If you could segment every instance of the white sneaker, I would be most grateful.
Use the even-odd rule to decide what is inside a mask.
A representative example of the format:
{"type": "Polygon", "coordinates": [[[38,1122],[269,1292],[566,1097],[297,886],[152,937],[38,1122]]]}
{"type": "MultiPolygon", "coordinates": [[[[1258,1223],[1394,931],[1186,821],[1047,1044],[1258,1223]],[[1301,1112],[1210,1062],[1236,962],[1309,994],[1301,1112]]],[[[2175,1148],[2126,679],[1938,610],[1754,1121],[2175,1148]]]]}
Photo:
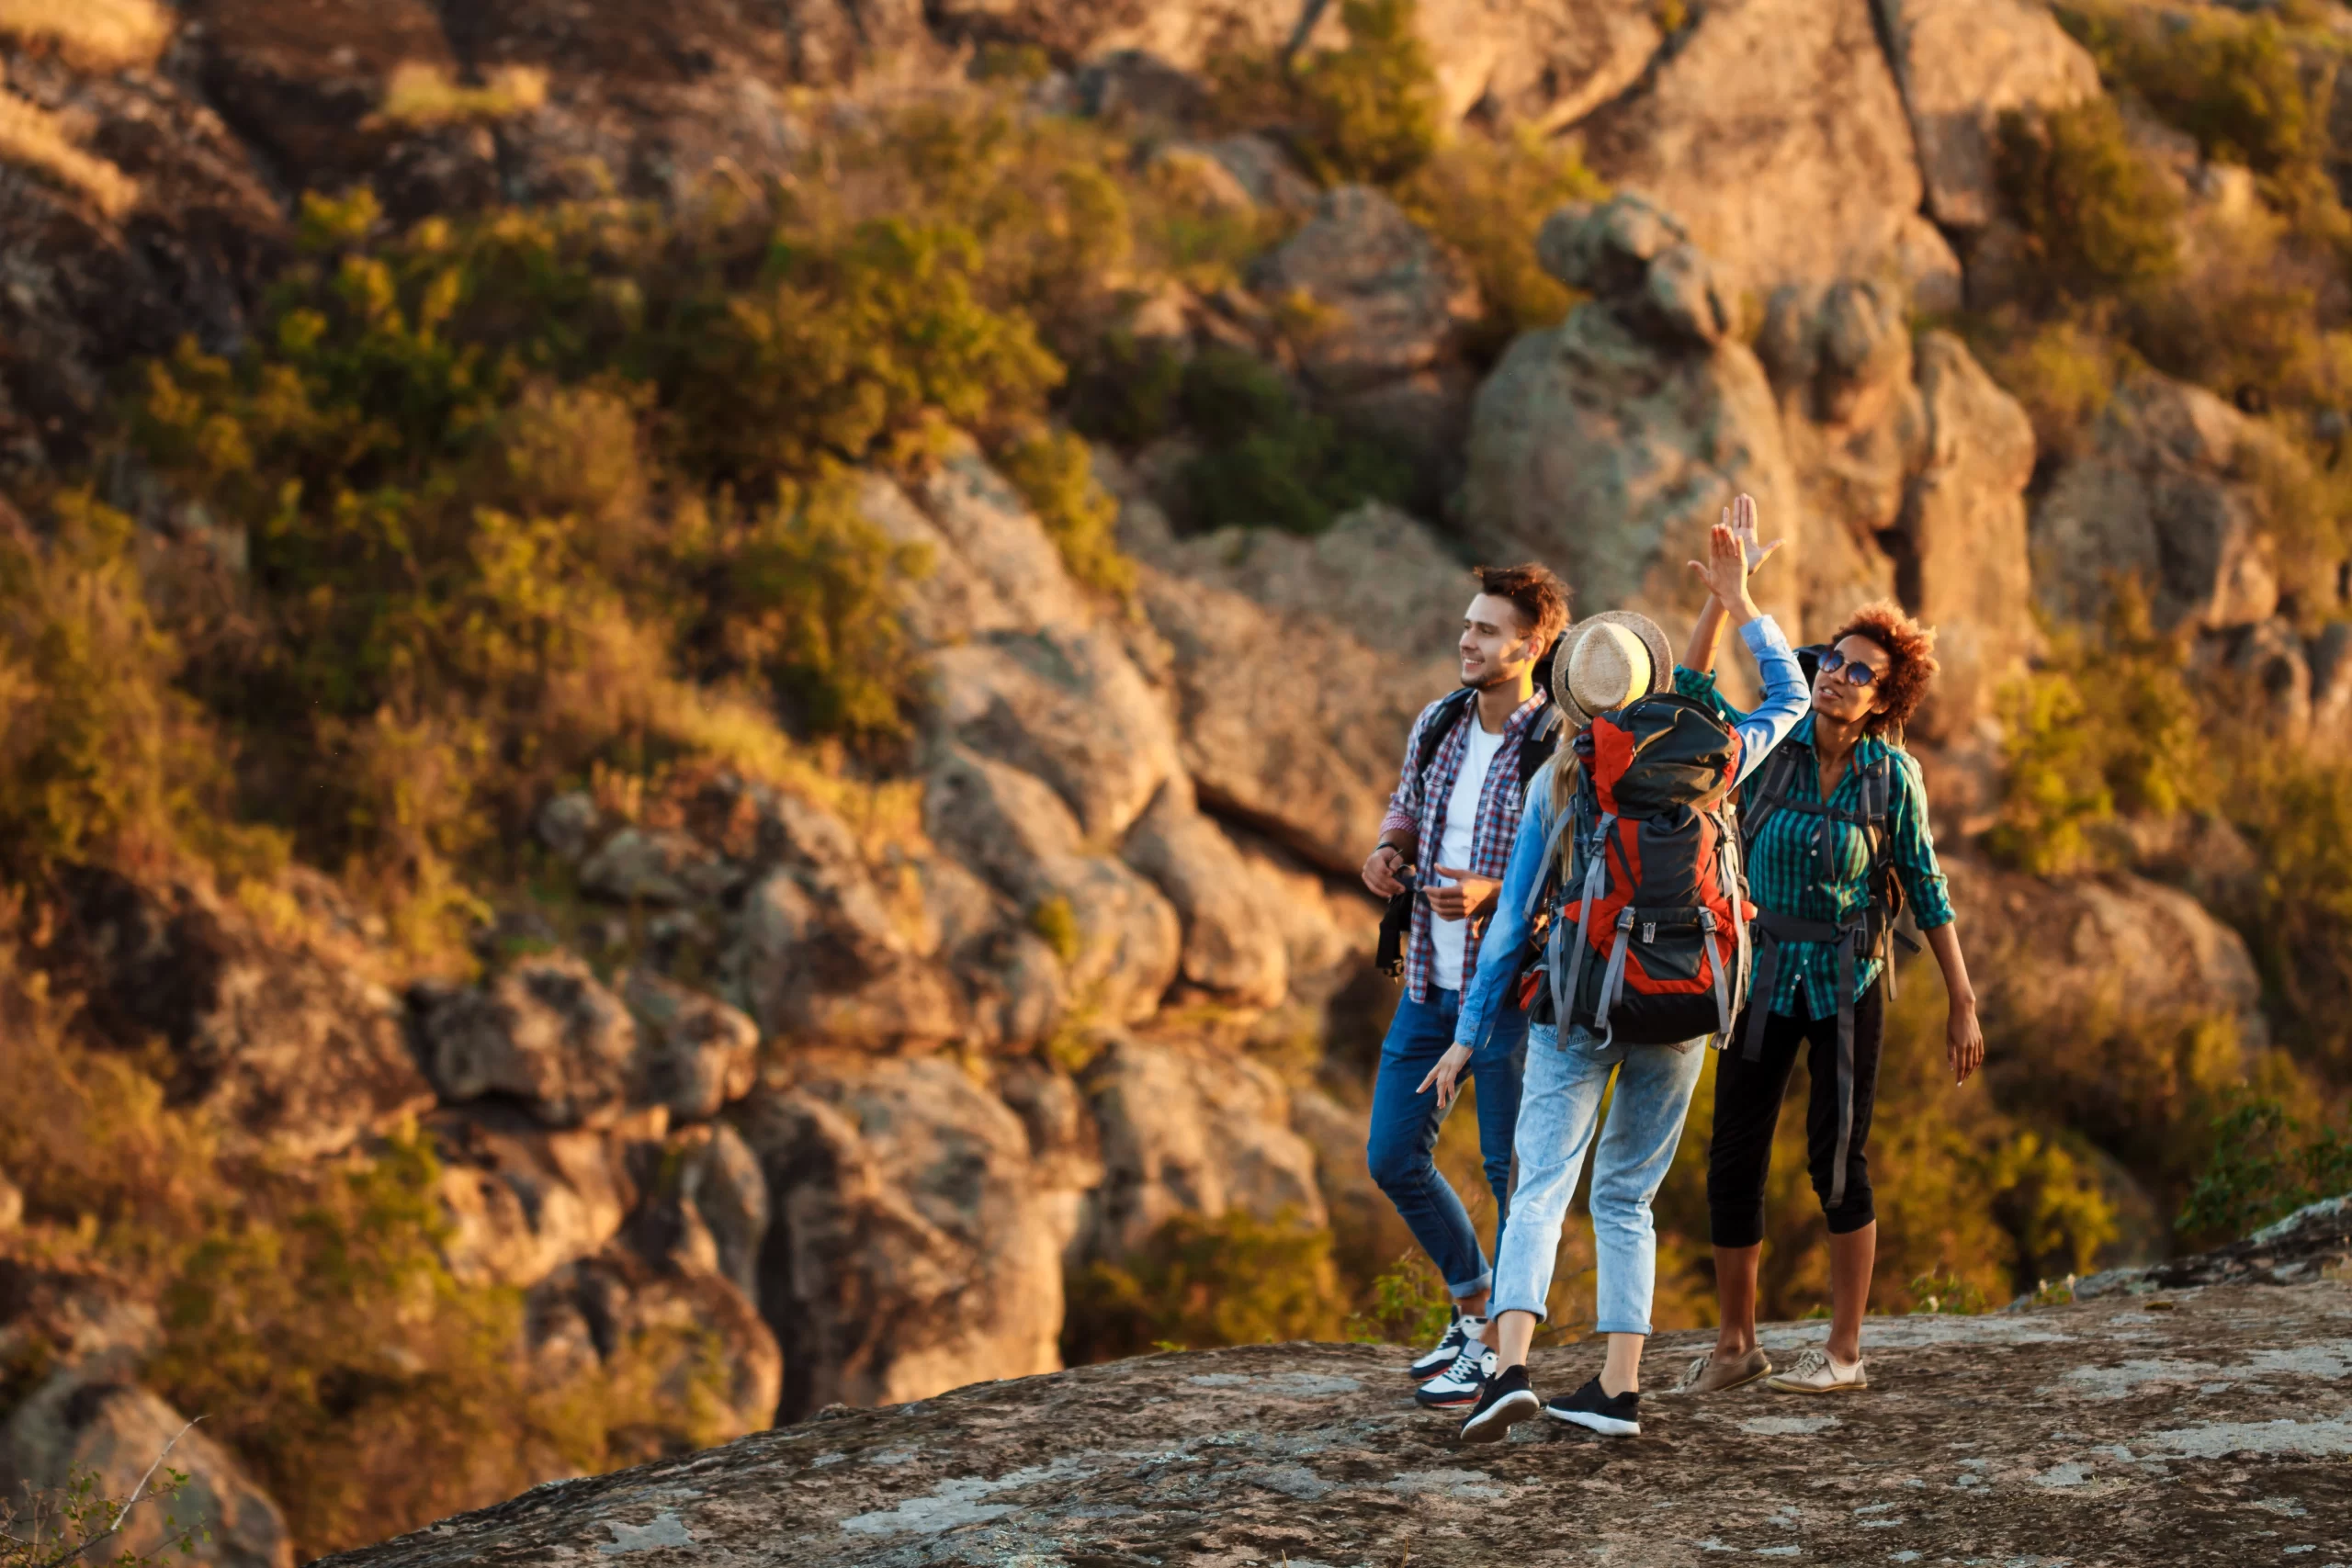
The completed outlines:
{"type": "Polygon", "coordinates": [[[1468,1340],[1445,1373],[1424,1383],[1415,1393],[1416,1403],[1425,1408],[1447,1409],[1475,1405],[1497,1371],[1497,1353],[1479,1341],[1468,1340]]]}
{"type": "Polygon", "coordinates": [[[1445,1372],[1453,1364],[1467,1342],[1482,1333],[1487,1320],[1483,1317],[1457,1314],[1436,1347],[1411,1363],[1408,1373],[1416,1381],[1426,1381],[1445,1372]]]}
{"type": "Polygon", "coordinates": [[[1779,1392],[1815,1394],[1865,1390],[1868,1386],[1863,1362],[1859,1359],[1849,1364],[1838,1363],[1822,1349],[1806,1348],[1791,1370],[1772,1376],[1766,1381],[1766,1387],[1779,1392]]]}

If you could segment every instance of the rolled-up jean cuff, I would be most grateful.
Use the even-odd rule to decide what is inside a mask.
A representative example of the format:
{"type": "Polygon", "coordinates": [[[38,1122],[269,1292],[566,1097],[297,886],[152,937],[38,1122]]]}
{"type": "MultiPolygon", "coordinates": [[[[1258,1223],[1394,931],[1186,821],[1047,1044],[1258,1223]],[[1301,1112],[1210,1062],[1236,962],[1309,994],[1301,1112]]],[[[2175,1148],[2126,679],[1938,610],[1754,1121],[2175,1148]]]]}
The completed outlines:
{"type": "Polygon", "coordinates": [[[1532,1305],[1498,1302],[1491,1302],[1489,1305],[1489,1318],[1498,1317],[1504,1313],[1516,1311],[1532,1314],[1540,1323],[1547,1319],[1547,1313],[1542,1305],[1532,1305]]]}
{"type": "Polygon", "coordinates": [[[1630,1334],[1646,1337],[1652,1333],[1651,1325],[1647,1321],[1615,1320],[1596,1323],[1594,1332],[1600,1334],[1630,1334]]]}
{"type": "Polygon", "coordinates": [[[1493,1279],[1492,1269],[1488,1269],[1468,1283],[1459,1284],[1449,1282],[1447,1288],[1450,1294],[1457,1300],[1465,1299],[1489,1289],[1493,1279]]]}

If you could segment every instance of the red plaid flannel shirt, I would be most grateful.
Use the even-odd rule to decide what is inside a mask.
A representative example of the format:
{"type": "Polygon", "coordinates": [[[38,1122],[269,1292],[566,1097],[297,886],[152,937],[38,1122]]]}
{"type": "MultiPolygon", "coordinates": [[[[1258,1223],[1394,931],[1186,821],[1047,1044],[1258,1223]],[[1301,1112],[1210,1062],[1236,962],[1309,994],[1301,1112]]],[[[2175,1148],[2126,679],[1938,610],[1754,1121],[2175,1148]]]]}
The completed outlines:
{"type": "MultiPolygon", "coordinates": [[[[1408,736],[1397,786],[1381,825],[1381,833],[1401,829],[1415,831],[1419,886],[1432,886],[1448,809],[1467,746],[1470,727],[1477,723],[1476,701],[1466,704],[1430,762],[1426,777],[1417,776],[1415,767],[1424,732],[1443,702],[1442,697],[1421,711],[1408,736]]],[[[1518,765],[1519,747],[1550,701],[1540,682],[1533,694],[1510,716],[1485,781],[1473,833],[1468,872],[1500,882],[1506,872],[1524,807],[1518,765]]],[[[1428,1000],[1434,961],[1433,915],[1425,900],[1415,898],[1404,982],[1415,1001],[1428,1000]]],[[[1476,922],[1464,936],[1464,983],[1476,972],[1484,921],[1476,922]]]]}

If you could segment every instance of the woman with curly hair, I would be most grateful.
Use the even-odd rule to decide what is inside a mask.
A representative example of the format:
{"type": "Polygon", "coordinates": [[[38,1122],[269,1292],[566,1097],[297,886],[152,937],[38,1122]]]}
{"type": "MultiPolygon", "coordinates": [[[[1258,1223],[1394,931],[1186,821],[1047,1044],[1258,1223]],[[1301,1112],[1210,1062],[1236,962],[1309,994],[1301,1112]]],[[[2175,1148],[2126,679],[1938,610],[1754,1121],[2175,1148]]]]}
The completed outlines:
{"type": "MultiPolygon", "coordinates": [[[[1874,1262],[1876,1229],[1865,1150],[1883,1032],[1882,969],[1893,989],[1893,948],[1895,919],[1905,896],[1942,971],[1950,1003],[1946,1048],[1956,1085],[1965,1082],[1984,1058],[1976,1005],[1931,836],[1921,774],[1899,739],[1937,671],[1932,635],[1889,603],[1857,610],[1820,655],[1812,685],[1812,710],[1744,790],[1741,809],[1750,897],[1758,907],[1755,979],[1748,1004],[1719,1059],[1707,1190],[1721,1320],[1716,1348],[1690,1365],[1675,1393],[1709,1393],[1770,1376],[1773,1390],[1816,1394],[1867,1387],[1859,1341],[1874,1262]],[[1810,1093],[1806,1117],[1810,1173],[1830,1231],[1832,1322],[1825,1348],[1804,1350],[1792,1369],[1777,1375],[1756,1340],[1755,1315],[1766,1179],[1778,1116],[1801,1044],[1808,1050],[1810,1093]]],[[[1712,605],[1694,631],[1678,689],[1736,716],[1716,693],[1712,672],[1720,614],[1712,605]]]]}

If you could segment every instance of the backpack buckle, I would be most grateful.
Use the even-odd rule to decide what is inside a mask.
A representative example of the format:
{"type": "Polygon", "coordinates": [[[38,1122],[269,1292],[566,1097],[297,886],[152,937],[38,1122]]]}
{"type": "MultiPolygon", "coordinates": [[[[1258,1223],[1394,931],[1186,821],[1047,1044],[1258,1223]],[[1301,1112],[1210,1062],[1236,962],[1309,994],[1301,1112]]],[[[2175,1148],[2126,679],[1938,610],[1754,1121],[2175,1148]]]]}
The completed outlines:
{"type": "Polygon", "coordinates": [[[1656,942],[1657,923],[1654,921],[1643,922],[1642,929],[1643,934],[1641,939],[1645,944],[1652,944],[1656,942]]]}

